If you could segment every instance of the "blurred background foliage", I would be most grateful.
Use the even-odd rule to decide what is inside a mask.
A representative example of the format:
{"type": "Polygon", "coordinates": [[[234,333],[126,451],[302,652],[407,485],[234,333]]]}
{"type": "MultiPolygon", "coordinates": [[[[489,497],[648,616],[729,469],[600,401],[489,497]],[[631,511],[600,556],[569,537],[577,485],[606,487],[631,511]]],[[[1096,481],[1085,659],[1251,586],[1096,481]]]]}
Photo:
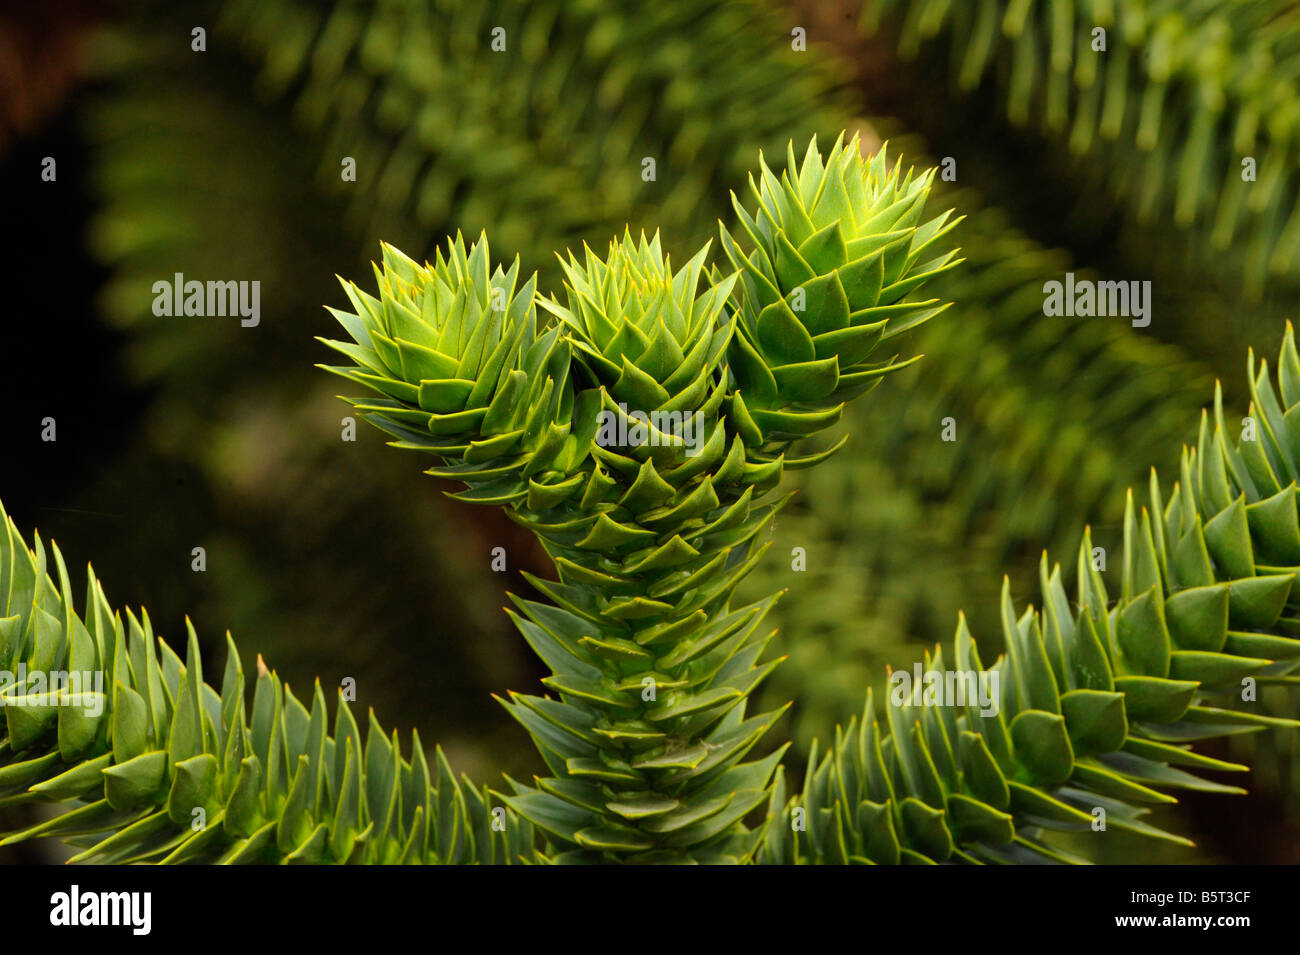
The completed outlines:
{"type": "MultiPolygon", "coordinates": [[[[533,541],[494,511],[458,507],[368,428],[343,441],[345,407],[316,363],[340,292],[332,275],[363,279],[382,238],[419,257],[459,229],[557,284],[554,250],[604,242],[625,225],[659,229],[678,262],[712,237],[760,152],[779,158],[788,142],[855,129],[919,165],[954,159],[955,181],[938,183],[933,206],[967,216],[954,235],[967,260],[933,292],[958,304],[907,342],[926,356],[847,416],[852,439],[833,461],[801,474],[796,502],[776,521],[775,545],[745,587],[749,596],[788,588],[775,613],[784,655],[761,703],[791,701],[792,769],[860,705],[864,689],[951,636],[959,608],[981,641],[994,637],[1002,573],[1018,602],[1031,594],[1039,555],[1071,556],[1086,523],[1101,547],[1119,542],[1124,488],[1175,462],[1219,376],[1243,415],[1246,347],[1272,350],[1295,307],[1300,254],[1298,37],[1292,4],[985,0],[694,0],[650,5],[630,0],[335,0],[226,0],[108,5],[57,0],[0,18],[0,158],[15,235],[11,308],[0,495],[19,525],[56,538],[69,557],[91,559],[115,602],[148,606],[159,631],[174,636],[187,612],[213,641],[227,627],[297,687],[356,679],[358,704],[445,747],[457,769],[487,781],[540,769],[535,754],[490,694],[535,687],[541,671],[500,610],[507,589],[528,593],[519,570],[546,570],[533,541]],[[1042,284],[1065,274],[1153,282],[1153,322],[1140,330],[1119,319],[1044,318],[1042,284]],[[262,320],[154,317],[152,284],[180,272],[188,278],[260,280],[262,320]],[[57,158],[57,183],[38,181],[44,156],[57,158]],[[508,573],[489,571],[494,546],[507,548],[508,573]],[[1258,181],[1241,183],[1240,159],[1257,159],[1258,181]],[[39,440],[43,417],[57,419],[58,441],[39,440]],[[207,549],[207,572],[191,571],[192,547],[207,549]],[[1092,52],[1094,28],[1106,29],[1107,52],[1092,52]],[[193,28],[206,29],[206,51],[191,49],[193,28]],[[803,548],[807,570],[792,570],[792,549],[803,548]],[[951,416],[958,440],[939,438],[951,416]]],[[[1294,810],[1300,762],[1295,736],[1260,734],[1218,753],[1254,761],[1253,791],[1236,814],[1192,795],[1173,811],[1201,846],[1168,861],[1300,861],[1294,810]]],[[[1154,861],[1119,846],[1112,861],[1154,861]]]]}

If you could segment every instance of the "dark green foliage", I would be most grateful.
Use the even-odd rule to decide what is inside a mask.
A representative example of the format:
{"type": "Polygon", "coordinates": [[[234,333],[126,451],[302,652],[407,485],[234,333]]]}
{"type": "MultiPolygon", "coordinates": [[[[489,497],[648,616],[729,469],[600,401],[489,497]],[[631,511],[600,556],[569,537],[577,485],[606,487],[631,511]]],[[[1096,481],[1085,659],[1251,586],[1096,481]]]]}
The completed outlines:
{"type": "Polygon", "coordinates": [[[246,708],[245,681],[236,647],[228,636],[226,665],[219,691],[203,681],[197,635],[189,627],[185,662],[152,631],[148,615],[115,612],[89,568],[83,616],[75,613],[70,579],[57,547],[52,549],[58,584],[52,582],[42,541],[29,550],[5,512],[0,511],[0,654],[4,724],[0,742],[0,805],[56,801],[63,811],[27,830],[6,834],[5,844],[38,837],[58,837],[81,850],[72,860],[105,863],[443,863],[536,861],[533,829],[467,780],[457,782],[440,750],[431,771],[416,733],[408,761],[394,732],[390,740],[370,713],[365,738],[340,694],[330,736],[325,697],[317,682],[309,710],[260,661],[251,712],[246,708]],[[51,693],[49,673],[102,674],[51,693]]]}
{"type": "Polygon", "coordinates": [[[1300,262],[1300,179],[1296,178],[1300,92],[1292,78],[1300,58],[1300,23],[1294,5],[1284,0],[1224,5],[1173,0],[1059,0],[1049,3],[994,0],[952,4],[946,0],[873,0],[862,5],[862,24],[873,31],[888,23],[904,56],[915,56],[927,39],[945,38],[954,86],[967,94],[987,79],[997,83],[1009,118],[1018,125],[1033,124],[1102,171],[1107,189],[1128,202],[1141,222],[1166,221],[1197,230],[1197,241],[1214,250],[1209,263],[1237,262],[1252,293],[1259,295],[1267,278],[1287,280],[1300,262]],[[1255,163],[1252,181],[1243,178],[1244,158],[1255,163]]]}
{"type": "Polygon", "coordinates": [[[744,176],[756,148],[781,148],[789,138],[833,133],[843,126],[831,78],[824,70],[810,69],[788,46],[788,31],[762,5],[729,3],[645,4],[634,0],[511,2],[392,0],[319,4],[290,0],[233,0],[225,5],[221,25],[265,65],[259,84],[270,94],[292,96],[296,117],[321,143],[320,183],[347,196],[353,218],[370,244],[382,238],[415,254],[431,254],[437,236],[454,227],[473,235],[488,227],[498,248],[521,254],[530,267],[552,269],[552,252],[616,232],[626,223],[663,231],[694,248],[714,231],[719,197],[744,176]],[[342,182],[339,161],[347,155],[357,162],[356,182],[342,182]],[[655,177],[643,180],[645,159],[655,160],[655,177]]]}
{"type": "MultiPolygon", "coordinates": [[[[1300,359],[1289,327],[1278,362],[1276,391],[1265,364],[1250,358],[1251,431],[1227,427],[1217,389],[1213,427],[1203,414],[1197,447],[1183,453],[1179,478],[1166,500],[1153,470],[1147,506],[1138,511],[1128,495],[1122,550],[1109,556],[1120,571],[1117,592],[1108,593],[1089,531],[1080,543],[1075,600],[1068,599],[1059,568],[1040,562],[1041,609],[1016,614],[1005,581],[1001,601],[1004,654],[989,669],[1000,676],[1001,706],[991,714],[977,702],[959,708],[925,705],[923,683],[902,684],[879,726],[871,693],[861,719],[851,721],[825,757],[811,759],[803,794],[785,802],[784,781],[778,780],[772,805],[775,819],[762,853],[766,862],[978,862],[1073,861],[1046,837],[1051,831],[1089,831],[1104,817],[1105,826],[1190,844],[1143,821],[1151,806],[1174,801],[1168,790],[1244,791],[1203,777],[1197,771],[1243,771],[1247,768],[1195,753],[1189,743],[1299,723],[1262,714],[1256,702],[1257,685],[1290,682],[1300,660],[1300,595],[1293,593],[1300,552],[1294,484],[1300,471],[1300,359]],[[795,809],[807,825],[791,828],[795,809]]],[[[985,669],[964,619],[958,625],[952,659],[926,655],[924,671],[985,669]]]]}

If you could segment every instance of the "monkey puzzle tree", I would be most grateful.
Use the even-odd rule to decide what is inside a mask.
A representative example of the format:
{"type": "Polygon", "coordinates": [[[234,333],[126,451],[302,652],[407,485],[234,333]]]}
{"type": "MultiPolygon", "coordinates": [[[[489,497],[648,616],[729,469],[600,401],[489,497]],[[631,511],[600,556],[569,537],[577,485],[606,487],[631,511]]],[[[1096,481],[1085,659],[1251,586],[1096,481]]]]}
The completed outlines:
{"type": "Polygon", "coordinates": [[[764,551],[763,537],[788,497],[776,493],[785,469],[815,466],[840,446],[796,455],[794,445],[839,421],[843,406],[907,363],[878,349],[945,306],[908,296],[959,261],[932,248],[956,223],[922,216],[930,182],[840,139],[824,158],[814,143],[778,177],[764,164],[749,185],[753,207],[736,200],[742,235],[721,234],[731,273],[707,264],[708,246],[675,271],[656,239],[616,239],[603,259],[589,250],[566,261],[563,303],[491,261],[486,237],[467,248],[459,237],[424,266],[385,246],[376,295],[344,282],[354,312],[332,310],[352,341],[328,343],[352,362],[330,369],[373,394],[349,400],[400,447],[433,455],[429,474],[465,484],[455,499],[499,506],[540,539],[558,579],[528,578],[545,600],[516,599],[511,619],[549,669],[547,697],[513,693],[502,703],[530,734],[550,774],[500,796],[457,781],[440,755],[432,772],[417,741],[409,762],[372,719],[365,740],[342,700],[331,733],[319,684],[308,709],[261,666],[250,717],[233,642],[220,692],[203,682],[194,632],[185,662],[153,636],[148,617],[114,614],[93,576],[81,617],[57,549],[55,587],[40,540],[31,551],[8,521],[0,552],[0,658],[27,671],[102,670],[110,686],[94,715],[13,679],[0,688],[7,722],[0,748],[0,799],[62,802],[63,812],[6,840],[60,835],[98,861],[325,862],[884,862],[1070,860],[1046,834],[1089,826],[1100,808],[1118,829],[1167,837],[1140,818],[1172,788],[1230,789],[1179,768],[1244,769],[1191,752],[1188,741],[1284,722],[1215,704],[1245,679],[1283,679],[1300,655],[1291,595],[1300,549],[1294,482],[1300,470],[1300,360],[1288,332],[1274,392],[1266,368],[1250,369],[1258,440],[1229,444],[1219,403],[1167,500],[1153,474],[1149,512],[1127,506],[1121,584],[1111,594],[1093,565],[1085,532],[1075,605],[1043,561],[1043,610],[1018,613],[1003,591],[1004,656],[986,669],[963,622],[959,624],[953,660],[963,671],[997,673],[996,706],[930,707],[919,687],[878,725],[872,704],[810,769],[802,795],[786,799],[780,748],[749,758],[782,711],[748,714],[747,699],[772,668],[764,617],[779,595],[733,607],[733,591],[764,551]],[[703,443],[645,424],[652,412],[685,414],[702,423],[703,443]],[[600,416],[638,413],[635,443],[601,441],[600,416]]]}

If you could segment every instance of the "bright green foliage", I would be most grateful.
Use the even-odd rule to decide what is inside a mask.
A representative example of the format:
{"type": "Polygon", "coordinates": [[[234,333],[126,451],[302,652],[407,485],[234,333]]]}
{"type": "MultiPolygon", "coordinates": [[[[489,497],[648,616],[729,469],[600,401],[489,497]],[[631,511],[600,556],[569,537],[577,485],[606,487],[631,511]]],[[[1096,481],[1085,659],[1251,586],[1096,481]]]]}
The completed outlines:
{"type": "Polygon", "coordinates": [[[972,91],[992,73],[1002,86],[1008,117],[1017,124],[1037,123],[1049,134],[1066,141],[1071,151],[1105,167],[1109,189],[1131,202],[1140,220],[1170,219],[1182,227],[1202,226],[1219,258],[1236,244],[1243,245],[1248,287],[1259,293],[1266,277],[1293,275],[1300,260],[1300,179],[1296,178],[1300,92],[1293,78],[1300,61],[1300,16],[1287,0],[1232,4],[1188,3],[1178,0],[1055,0],[1049,4],[1002,0],[956,3],[939,0],[871,0],[863,5],[863,24],[874,31],[887,22],[895,25],[902,54],[914,56],[924,41],[943,34],[949,44],[953,78],[960,91],[972,91]],[[1242,162],[1248,157],[1256,163],[1254,180],[1244,181],[1242,162]]]}
{"type": "MultiPolygon", "coordinates": [[[[657,236],[634,243],[629,232],[622,241],[612,242],[605,262],[587,248],[584,263],[572,257],[564,264],[568,307],[551,300],[541,304],[561,320],[592,380],[605,387],[611,413],[626,413],[628,408],[690,415],[711,401],[712,384],[731,338],[732,327],[722,311],[735,280],[733,276],[697,295],[707,245],[674,275],[657,236]]],[[[664,434],[651,419],[646,425],[655,443],[666,447],[683,444],[682,434],[664,434]]]]}
{"type": "Polygon", "coordinates": [[[486,242],[478,244],[468,255],[459,236],[446,260],[439,251],[436,266],[423,270],[391,248],[384,247],[384,272],[377,276],[383,304],[351,285],[344,286],[358,311],[356,316],[338,315],[345,325],[359,317],[366,327],[353,331],[362,347],[372,347],[357,356],[369,366],[379,360],[395,379],[426,380],[428,385],[416,390],[395,388],[394,398],[417,404],[429,416],[420,422],[438,435],[483,434],[487,419],[508,421],[513,410],[512,391],[508,386],[533,342],[533,281],[516,295],[514,288],[519,268],[517,259],[507,276],[499,269],[489,279],[486,242]]]}
{"type": "Polygon", "coordinates": [[[534,276],[517,292],[518,259],[507,273],[489,271],[489,247],[484,237],[467,253],[459,235],[433,266],[421,267],[388,245],[384,247],[384,271],[377,274],[381,298],[376,299],[349,282],[343,285],[357,312],[331,311],[354,339],[352,343],[326,342],[356,363],[355,367],[323,367],[383,395],[352,402],[370,421],[399,439],[398,445],[431,451],[457,463],[437,474],[482,483],[502,502],[527,491],[525,479],[549,465],[562,449],[572,456],[576,444],[566,441],[574,396],[568,381],[569,347],[554,329],[537,337],[534,276]]]}
{"type": "Polygon", "coordinates": [[[533,828],[470,783],[456,780],[440,750],[431,770],[416,733],[410,760],[403,758],[396,732],[389,740],[371,712],[365,739],[341,695],[330,736],[324,694],[317,682],[309,710],[261,664],[250,715],[237,648],[228,636],[226,666],[219,691],[203,681],[197,637],[189,627],[186,661],[153,634],[148,616],[115,613],[90,569],[83,617],[75,613],[70,579],[57,547],[51,547],[58,584],[49,577],[46,551],[38,537],[31,551],[0,508],[0,700],[4,701],[0,751],[0,805],[55,801],[64,811],[24,831],[5,835],[4,844],[39,837],[58,837],[82,850],[70,860],[106,863],[443,863],[536,861],[533,828]],[[88,674],[84,681],[52,688],[50,673],[88,674]]]}
{"type": "MultiPolygon", "coordinates": [[[[530,580],[555,606],[517,599],[516,624],[554,674],[544,681],[559,699],[514,695],[506,708],[530,731],[554,777],[517,788],[510,805],[552,836],[564,861],[745,861],[760,837],[740,821],[763,802],[780,751],[755,762],[742,762],[779,713],[746,716],[745,700],[775,664],[758,662],[771,635],[761,624],[775,597],[733,609],[730,594],[764,550],[757,542],[785,500],[759,503],[788,463],[783,450],[802,432],[803,405],[820,401],[819,428],[839,417],[843,397],[861,391],[891,365],[859,370],[895,314],[910,328],[936,310],[907,308],[866,316],[883,298],[893,303],[920,282],[903,276],[938,227],[915,228],[929,180],[886,176],[882,160],[863,162],[856,141],[836,144],[826,165],[813,144],[801,170],[788,169],[785,189],[803,189],[796,206],[768,197],[761,233],[780,252],[775,260],[757,249],[745,260],[746,289],[716,270],[705,280],[706,247],[675,273],[656,239],[614,241],[605,260],[590,251],[565,261],[566,301],[540,300],[558,320],[536,339],[572,349],[573,367],[523,362],[520,395],[564,395],[524,434],[542,435],[525,455],[494,457],[495,435],[451,446],[411,426],[440,427],[418,398],[438,390],[454,372],[383,357],[377,335],[402,344],[434,332],[397,328],[409,311],[382,280],[380,300],[353,300],[373,318],[338,315],[359,346],[336,345],[358,362],[358,369],[338,371],[393,398],[366,414],[400,438],[399,446],[433,451],[447,463],[430,472],[467,483],[460,499],[508,504],[511,517],[536,533],[555,562],[559,581],[530,580]],[[776,359],[769,404],[794,410],[756,419],[739,395],[733,307],[750,316],[759,348],[740,354],[776,359]],[[809,257],[824,271],[823,282],[788,288],[789,301],[808,293],[823,354],[816,358],[810,331],[768,295],[809,257]],[[841,397],[837,349],[850,354],[841,397]],[[818,244],[809,245],[809,222],[820,220],[818,244]],[[852,276],[853,315],[841,276],[852,276]],[[773,276],[760,292],[753,282],[766,269],[773,276]],[[753,294],[763,295],[762,310],[747,303],[753,294]],[[881,276],[902,287],[882,292],[881,276]]],[[[487,265],[455,276],[462,283],[485,283],[487,265]]],[[[485,300],[482,289],[456,289],[456,299],[485,300]]],[[[487,256],[482,242],[468,256],[487,256]]]]}
{"type": "Polygon", "coordinates": [[[788,444],[837,422],[845,400],[858,396],[908,362],[868,360],[879,344],[919,325],[946,307],[936,300],[901,302],[909,292],[957,264],[955,250],[921,263],[922,254],[953,227],[948,212],[922,225],[921,216],[934,171],[913,179],[911,169],[900,183],[901,165],[890,167],[883,148],[865,163],[857,136],[847,144],[838,141],[824,162],[813,139],[800,167],[791,144],[780,182],[761,159],[761,185],[750,175],[749,188],[757,207],[748,211],[733,193],[733,206],[753,250],[747,256],[724,226],[721,238],[728,257],[743,279],[743,294],[739,298],[740,334],[734,339],[730,361],[737,384],[735,413],[761,443],[788,444]]]}
{"type": "MultiPolygon", "coordinates": [[[[1191,742],[1298,723],[1230,706],[1249,683],[1289,682],[1300,658],[1300,595],[1292,593],[1300,561],[1300,531],[1295,496],[1300,464],[1300,357],[1288,326],[1274,390],[1266,364],[1248,360],[1253,431],[1233,442],[1217,389],[1213,428],[1203,415],[1198,446],[1183,453],[1179,478],[1166,501],[1152,471],[1148,506],[1137,512],[1130,493],[1125,514],[1118,592],[1108,594],[1088,530],[1079,549],[1076,601],[1068,600],[1059,567],[1040,566],[1043,609],[1016,613],[1004,582],[1001,623],[1006,652],[990,669],[1001,677],[999,712],[924,705],[922,683],[886,708],[886,727],[879,727],[870,695],[861,721],[852,721],[825,758],[811,761],[803,793],[783,807],[784,783],[776,785],[773,806],[778,819],[763,849],[764,862],[1070,861],[1044,837],[1050,830],[1089,831],[1102,808],[1107,826],[1186,843],[1142,821],[1150,805],[1173,801],[1167,790],[1242,791],[1195,775],[1197,770],[1246,770],[1191,751],[1191,742]],[[787,813],[803,810],[807,829],[792,830],[787,813]]],[[[951,665],[960,670],[984,669],[964,619],[958,626],[951,665]]],[[[938,650],[923,669],[945,669],[938,650]]]]}

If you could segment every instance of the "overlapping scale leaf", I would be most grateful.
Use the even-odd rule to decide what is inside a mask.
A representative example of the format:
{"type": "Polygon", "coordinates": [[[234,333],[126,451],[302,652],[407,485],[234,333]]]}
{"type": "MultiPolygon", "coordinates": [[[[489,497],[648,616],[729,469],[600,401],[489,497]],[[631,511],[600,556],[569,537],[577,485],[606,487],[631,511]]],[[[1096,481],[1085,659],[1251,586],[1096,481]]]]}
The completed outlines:
{"type": "Polygon", "coordinates": [[[1252,406],[1245,422],[1228,425],[1217,390],[1212,420],[1204,415],[1196,448],[1184,451],[1179,478],[1166,498],[1153,471],[1146,506],[1138,510],[1130,492],[1124,516],[1122,552],[1107,572],[1087,530],[1080,545],[1074,599],[1067,594],[1059,567],[1040,564],[1041,609],[1017,613],[1003,582],[1003,656],[986,669],[963,619],[959,622],[950,666],[939,650],[921,666],[921,679],[898,680],[881,722],[870,694],[861,720],[853,720],[824,757],[812,759],[803,794],[786,801],[783,780],[777,779],[761,862],[1081,862],[1052,840],[1052,832],[1090,832],[1105,827],[1185,844],[1188,840],[1155,827],[1143,818],[1181,789],[1230,794],[1245,791],[1206,775],[1248,768],[1197,753],[1192,743],[1300,723],[1266,714],[1258,704],[1257,685],[1291,681],[1300,663],[1300,597],[1294,584],[1300,569],[1300,528],[1294,499],[1300,459],[1300,357],[1288,326],[1275,385],[1264,364],[1249,360],[1252,406]],[[966,679],[964,699],[940,693],[966,679]],[[986,695],[974,695],[982,677],[986,695]]]}
{"type": "Polygon", "coordinates": [[[319,682],[307,706],[259,662],[251,710],[246,707],[245,678],[234,642],[227,638],[227,659],[219,689],[203,681],[197,635],[189,627],[185,661],[153,633],[148,615],[115,612],[91,572],[82,615],[75,613],[70,579],[56,546],[47,551],[38,537],[31,551],[0,508],[0,776],[0,804],[55,802],[59,811],[24,831],[0,833],[0,844],[54,836],[79,849],[70,861],[106,863],[509,863],[541,861],[533,828],[487,792],[454,777],[440,749],[430,767],[416,733],[409,758],[403,756],[396,732],[389,738],[371,714],[364,735],[341,695],[331,722],[319,682]]]}
{"type": "Polygon", "coordinates": [[[871,389],[883,376],[909,362],[877,357],[878,347],[944,309],[937,299],[917,300],[908,296],[924,283],[958,264],[955,251],[940,252],[940,241],[955,224],[946,213],[924,223],[921,219],[934,171],[917,176],[888,161],[885,148],[864,159],[857,135],[846,144],[841,136],[824,159],[813,138],[800,165],[791,144],[780,180],[762,161],[758,179],[749,179],[749,207],[733,194],[740,236],[721,228],[723,248],[741,278],[735,302],[740,324],[731,346],[730,365],[739,394],[733,398],[735,416],[750,425],[750,443],[788,442],[822,430],[837,421],[844,401],[871,389]]]}
{"type": "MultiPolygon", "coordinates": [[[[709,250],[707,243],[676,274],[662,251],[658,234],[635,242],[628,231],[621,240],[613,240],[604,259],[587,247],[582,262],[572,255],[561,262],[566,276],[566,302],[543,298],[539,304],[558,318],[584,372],[583,378],[599,395],[584,395],[574,427],[585,435],[593,418],[598,425],[592,437],[600,460],[616,469],[638,467],[650,457],[661,472],[691,463],[681,479],[706,470],[716,461],[717,453],[697,460],[710,436],[722,437],[719,416],[727,382],[720,372],[733,328],[722,310],[735,283],[735,275],[700,284],[709,250]]],[[[604,500],[588,495],[585,506],[590,509],[604,500]]]]}
{"type": "Polygon", "coordinates": [[[580,494],[551,503],[530,497],[510,509],[511,517],[537,534],[556,565],[558,580],[528,579],[550,603],[516,599],[515,624],[552,673],[543,682],[555,698],[515,694],[502,702],[533,738],[552,775],[530,786],[517,785],[509,804],[549,835],[563,862],[748,861],[757,838],[740,821],[764,800],[776,759],[743,762],[746,755],[780,714],[747,715],[747,698],[776,664],[760,660],[773,632],[762,624],[772,600],[733,609],[731,593],[767,548],[760,541],[784,501],[761,502],[738,438],[727,432],[713,404],[714,437],[693,457],[671,448],[668,458],[653,453],[639,459],[624,449],[592,445],[592,465],[580,494]]]}
{"type": "MultiPolygon", "coordinates": [[[[742,820],[765,802],[780,753],[747,763],[743,760],[780,713],[747,714],[747,698],[777,664],[761,659],[773,632],[762,624],[774,598],[735,608],[731,594],[766,549],[761,540],[786,498],[767,499],[788,464],[811,464],[825,454],[793,461],[761,434],[734,387],[736,315],[754,289],[738,292],[737,275],[705,270],[708,245],[675,272],[656,237],[635,239],[626,231],[603,258],[588,249],[564,262],[566,300],[538,300],[557,320],[538,340],[559,339],[573,374],[553,370],[552,377],[573,388],[572,401],[556,406],[556,441],[543,436],[527,457],[474,470],[468,459],[430,472],[464,482],[458,499],[505,505],[512,519],[535,532],[555,564],[558,580],[528,579],[549,602],[516,600],[515,624],[552,672],[543,682],[554,697],[514,694],[502,703],[533,737],[552,775],[531,786],[517,783],[509,804],[547,834],[562,861],[749,861],[759,838],[742,820]]],[[[841,217],[855,242],[915,216],[880,205],[896,190],[918,214],[930,180],[891,180],[868,192],[866,172],[857,184],[836,199],[808,207],[832,228],[841,217]]],[[[844,146],[825,165],[814,144],[807,154],[805,183],[844,180],[844,146]]],[[[889,260],[889,302],[905,294],[911,264],[889,260]]],[[[807,399],[796,379],[781,379],[791,408],[807,399]]],[[[398,444],[450,456],[460,451],[407,440],[398,444]]],[[[809,315],[828,322],[831,303],[817,301],[809,315]]],[[[935,228],[911,250],[917,254],[940,231],[935,228]]],[[[863,389],[840,389],[839,402],[863,389]]]]}
{"type": "Polygon", "coordinates": [[[517,785],[510,804],[547,834],[563,861],[688,858],[699,861],[750,858],[756,838],[739,820],[764,801],[775,760],[741,762],[777,714],[745,719],[745,699],[775,664],[758,662],[772,632],[760,629],[769,602],[733,610],[730,593],[763,552],[755,543],[782,504],[755,500],[780,478],[782,460],[754,464],[720,413],[727,381],[722,369],[731,325],[719,320],[733,281],[700,286],[705,249],[674,274],[655,240],[633,241],[613,244],[608,262],[589,253],[585,266],[569,262],[569,304],[546,303],[561,320],[543,335],[558,336],[577,358],[574,379],[578,386],[554,469],[522,468],[520,495],[502,495],[497,476],[451,465],[431,472],[465,482],[462,500],[503,504],[512,518],[536,533],[556,563],[558,581],[531,581],[552,603],[519,600],[514,622],[553,673],[544,682],[555,698],[513,695],[506,707],[534,737],[554,777],[533,788],[517,785]],[[676,423],[629,440],[626,425],[677,413],[676,423]],[[611,419],[625,431],[612,442],[600,431],[611,419]]]}
{"type": "Polygon", "coordinates": [[[383,246],[383,270],[376,269],[378,298],[349,282],[342,283],[355,312],[330,309],[354,341],[326,343],[353,361],[351,366],[321,366],[375,392],[379,396],[349,400],[374,424],[395,437],[397,446],[433,452],[446,462],[433,473],[490,484],[494,500],[506,500],[526,494],[528,476],[550,470],[566,449],[573,403],[568,345],[556,328],[538,333],[535,303],[535,275],[518,288],[519,259],[506,271],[492,265],[485,235],[467,251],[459,234],[432,264],[419,265],[391,246],[383,246]]]}
{"type": "Polygon", "coordinates": [[[732,284],[715,270],[706,293],[697,293],[704,252],[674,275],[654,242],[632,243],[629,237],[613,245],[607,262],[588,252],[585,264],[566,262],[568,302],[546,304],[573,332],[575,353],[602,392],[602,410],[614,400],[653,412],[701,407],[706,429],[694,456],[662,450],[592,444],[594,468],[580,498],[569,498],[549,513],[516,506],[513,517],[539,534],[557,565],[559,582],[531,581],[559,607],[519,601],[518,627],[555,674],[545,681],[560,700],[515,695],[504,705],[531,733],[554,777],[517,788],[512,805],[572,851],[558,857],[565,861],[747,861],[758,839],[740,820],[762,803],[780,753],[754,763],[740,762],[780,713],[747,717],[746,698],[775,664],[758,662],[771,635],[761,625],[773,598],[733,610],[730,593],[766,549],[756,543],[785,499],[763,504],[759,496],[778,481],[787,458],[778,450],[769,459],[754,453],[750,419],[737,409],[724,363],[735,358],[725,347],[735,333],[718,311],[732,284]],[[672,343],[674,362],[662,363],[663,341],[672,343]],[[719,398],[731,400],[729,413],[719,417],[719,398]]]}

